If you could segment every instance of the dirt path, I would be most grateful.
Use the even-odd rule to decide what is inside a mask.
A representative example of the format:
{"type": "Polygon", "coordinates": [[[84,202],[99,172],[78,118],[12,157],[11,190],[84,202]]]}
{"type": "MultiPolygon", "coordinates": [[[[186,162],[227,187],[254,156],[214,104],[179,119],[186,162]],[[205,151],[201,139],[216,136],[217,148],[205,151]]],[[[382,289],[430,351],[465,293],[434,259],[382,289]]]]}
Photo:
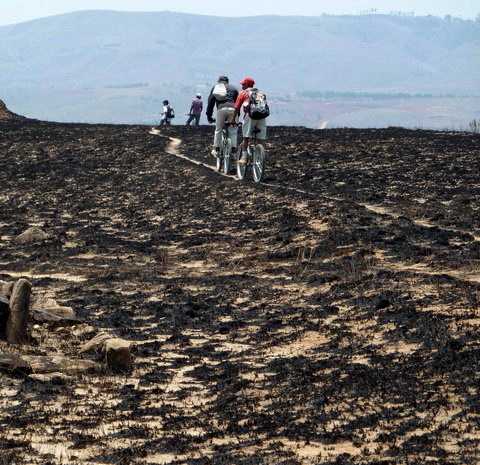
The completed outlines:
{"type": "MultiPolygon", "coordinates": [[[[165,151],[167,154],[172,155],[178,158],[189,162],[197,166],[203,167],[208,169],[214,172],[218,175],[234,180],[238,180],[236,176],[228,175],[217,171],[215,166],[204,163],[189,157],[181,153],[180,148],[182,140],[178,138],[174,138],[170,137],[167,145],[165,151]]],[[[161,137],[161,132],[157,130],[153,129],[149,133],[149,134],[161,137]]]]}

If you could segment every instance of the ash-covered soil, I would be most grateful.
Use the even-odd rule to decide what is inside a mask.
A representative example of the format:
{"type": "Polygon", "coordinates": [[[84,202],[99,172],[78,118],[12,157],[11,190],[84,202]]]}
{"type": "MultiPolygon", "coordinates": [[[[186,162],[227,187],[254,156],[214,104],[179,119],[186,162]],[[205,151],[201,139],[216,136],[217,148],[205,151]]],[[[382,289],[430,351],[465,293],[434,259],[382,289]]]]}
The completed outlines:
{"type": "MultiPolygon", "coordinates": [[[[78,312],[85,322],[77,325],[41,325],[33,328],[34,346],[17,349],[20,354],[62,353],[77,359],[80,346],[101,328],[136,343],[135,369],[128,375],[88,374],[62,386],[37,384],[24,377],[0,372],[0,463],[15,464],[265,464],[476,464],[480,458],[480,346],[478,334],[480,323],[480,135],[401,130],[310,130],[298,128],[272,128],[269,142],[266,185],[236,182],[166,153],[168,139],[147,134],[146,127],[69,125],[20,122],[0,124],[0,280],[28,276],[37,292],[49,293],[78,312]],[[13,239],[32,225],[40,227],[52,237],[42,244],[18,245],[13,239]]],[[[170,128],[163,133],[183,140],[179,150],[193,159],[206,161],[212,129],[170,128]]]]}

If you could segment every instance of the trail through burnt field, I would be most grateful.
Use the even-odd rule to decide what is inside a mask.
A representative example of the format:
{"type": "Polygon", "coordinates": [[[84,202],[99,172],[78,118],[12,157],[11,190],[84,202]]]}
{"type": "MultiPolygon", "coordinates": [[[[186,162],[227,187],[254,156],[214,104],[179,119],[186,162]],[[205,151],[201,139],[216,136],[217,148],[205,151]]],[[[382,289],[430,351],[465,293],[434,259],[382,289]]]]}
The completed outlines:
{"type": "MultiPolygon", "coordinates": [[[[47,124],[26,121],[0,124],[0,281],[26,276],[35,288],[55,296],[62,304],[73,307],[83,320],[81,324],[36,325],[32,330],[35,344],[14,349],[18,354],[43,355],[59,352],[78,359],[80,346],[101,328],[136,344],[133,372],[122,375],[103,372],[77,377],[63,385],[39,384],[24,376],[0,371],[0,464],[94,463],[99,464],[376,464],[479,463],[480,438],[480,240],[480,135],[398,130],[314,130],[274,127],[269,135],[266,185],[237,182],[167,153],[168,138],[149,135],[146,127],[47,124]],[[14,238],[33,225],[48,233],[50,239],[34,244],[18,244],[14,238]]],[[[207,156],[212,134],[210,129],[169,128],[162,133],[182,140],[177,150],[192,159],[214,164],[207,156]]]]}

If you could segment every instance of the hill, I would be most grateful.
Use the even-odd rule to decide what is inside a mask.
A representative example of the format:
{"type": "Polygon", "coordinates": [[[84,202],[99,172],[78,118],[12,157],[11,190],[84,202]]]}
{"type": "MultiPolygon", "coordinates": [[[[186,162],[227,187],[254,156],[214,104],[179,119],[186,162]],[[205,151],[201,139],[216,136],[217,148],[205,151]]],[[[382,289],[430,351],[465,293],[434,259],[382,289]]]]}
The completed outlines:
{"type": "MultiPolygon", "coordinates": [[[[244,74],[252,74],[273,96],[294,97],[299,93],[319,91],[389,93],[420,93],[466,95],[479,92],[480,72],[480,23],[454,19],[448,20],[432,17],[366,16],[278,17],[227,18],[168,13],[123,13],[107,11],[88,11],[53,17],[0,28],[0,83],[20,111],[42,118],[81,121],[148,121],[157,113],[162,99],[167,95],[180,106],[188,106],[188,100],[196,90],[206,94],[216,75],[227,73],[237,82],[244,74]]],[[[281,114],[276,121],[282,123],[281,114]]]]}

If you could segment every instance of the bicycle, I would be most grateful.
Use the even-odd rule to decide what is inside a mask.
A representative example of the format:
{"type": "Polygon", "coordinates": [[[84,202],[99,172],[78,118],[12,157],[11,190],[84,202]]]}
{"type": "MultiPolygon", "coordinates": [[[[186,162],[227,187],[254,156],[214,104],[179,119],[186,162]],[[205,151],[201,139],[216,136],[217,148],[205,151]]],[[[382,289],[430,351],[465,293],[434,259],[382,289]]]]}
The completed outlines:
{"type": "Polygon", "coordinates": [[[265,159],[266,155],[264,146],[261,143],[257,143],[257,137],[261,130],[257,128],[253,132],[253,136],[250,140],[247,150],[247,161],[244,165],[237,161],[237,176],[239,180],[244,180],[246,176],[247,168],[251,167],[253,179],[255,183],[260,183],[264,177],[265,169],[265,159]]]}
{"type": "Polygon", "coordinates": [[[229,127],[238,127],[237,123],[231,122],[226,122],[222,130],[222,138],[219,156],[216,159],[216,168],[217,172],[223,172],[223,174],[228,175],[230,171],[232,156],[232,144],[229,132],[229,127]]]}

